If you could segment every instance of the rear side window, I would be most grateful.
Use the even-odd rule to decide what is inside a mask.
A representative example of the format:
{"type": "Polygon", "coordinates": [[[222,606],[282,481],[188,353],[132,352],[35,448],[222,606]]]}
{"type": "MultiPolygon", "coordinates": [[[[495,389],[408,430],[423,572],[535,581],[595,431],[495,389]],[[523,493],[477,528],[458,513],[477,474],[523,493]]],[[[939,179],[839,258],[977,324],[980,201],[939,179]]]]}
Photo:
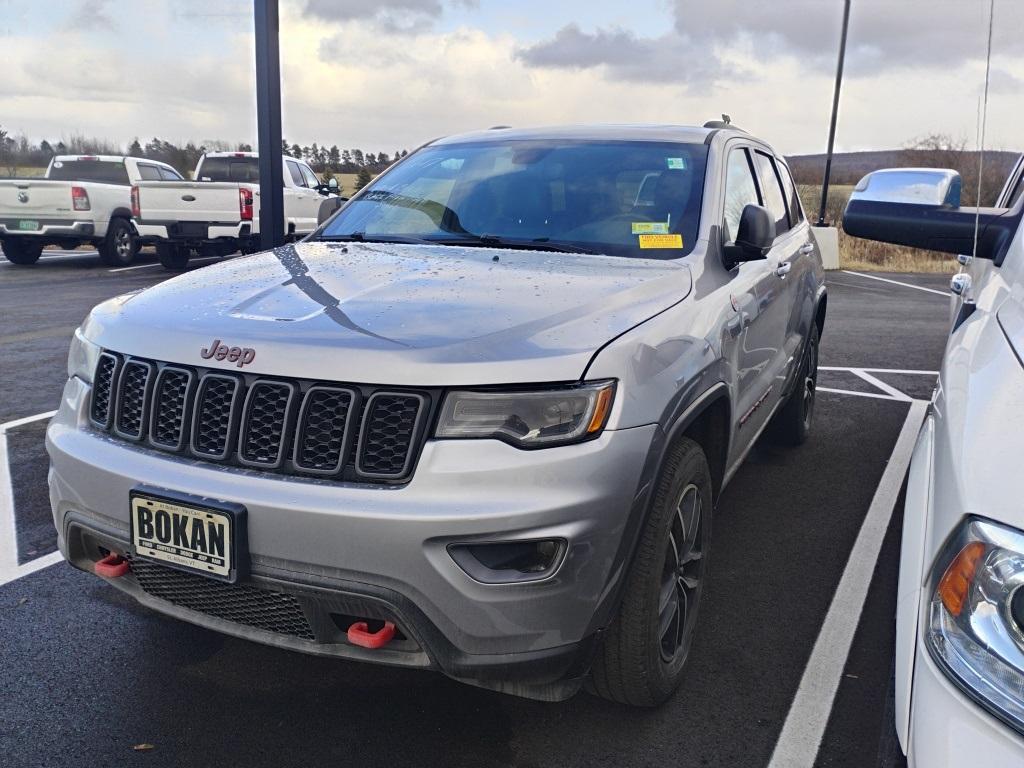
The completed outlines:
{"type": "Polygon", "coordinates": [[[314,189],[320,185],[320,181],[313,172],[313,171],[306,166],[300,165],[299,167],[307,186],[314,189]]]}
{"type": "Polygon", "coordinates": [[[198,176],[199,180],[218,182],[259,182],[259,175],[258,158],[252,157],[207,157],[201,163],[198,176]]]}
{"type": "Polygon", "coordinates": [[[746,149],[733,149],[729,155],[727,169],[724,221],[724,242],[733,242],[737,234],[742,211],[747,204],[760,205],[761,202],[746,149]]]}
{"type": "Polygon", "coordinates": [[[787,200],[790,217],[791,225],[795,226],[804,221],[804,214],[802,210],[801,202],[789,169],[784,163],[777,162],[776,165],[779,171],[782,181],[787,200]]]}
{"type": "Polygon", "coordinates": [[[302,187],[306,186],[303,176],[298,164],[291,161],[287,161],[289,172],[293,182],[296,186],[302,187]]]}
{"type": "Polygon", "coordinates": [[[119,161],[84,160],[55,160],[51,166],[48,178],[55,180],[95,182],[130,186],[130,180],[123,160],[119,161]]]}
{"type": "Polygon", "coordinates": [[[156,166],[139,163],[138,168],[139,174],[142,180],[149,181],[161,179],[159,168],[156,166]]]}
{"type": "Polygon", "coordinates": [[[183,177],[175,171],[169,168],[159,167],[158,169],[162,180],[172,181],[183,180],[183,177]]]}
{"type": "Polygon", "coordinates": [[[1018,202],[1024,194],[1024,172],[1022,175],[1017,178],[1006,202],[1005,207],[1011,208],[1015,207],[1018,202]]]}
{"type": "Polygon", "coordinates": [[[754,158],[760,180],[765,201],[765,205],[772,217],[776,222],[776,236],[788,232],[789,226],[785,198],[773,158],[759,151],[754,151],[754,158]]]}

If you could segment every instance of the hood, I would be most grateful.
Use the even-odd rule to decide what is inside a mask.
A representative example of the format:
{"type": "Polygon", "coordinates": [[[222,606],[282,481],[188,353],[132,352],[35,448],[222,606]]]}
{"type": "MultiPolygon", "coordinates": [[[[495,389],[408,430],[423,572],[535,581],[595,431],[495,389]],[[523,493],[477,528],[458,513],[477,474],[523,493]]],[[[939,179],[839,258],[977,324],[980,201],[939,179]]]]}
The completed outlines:
{"type": "Polygon", "coordinates": [[[244,372],[360,383],[412,386],[479,385],[578,380],[595,351],[611,339],[685,298],[691,290],[690,270],[678,262],[533,251],[398,244],[312,242],[292,245],[189,272],[146,290],[100,304],[87,319],[85,337],[107,349],[154,359],[235,370],[238,363],[203,358],[200,354],[218,339],[225,345],[251,348],[256,352],[244,372]]]}

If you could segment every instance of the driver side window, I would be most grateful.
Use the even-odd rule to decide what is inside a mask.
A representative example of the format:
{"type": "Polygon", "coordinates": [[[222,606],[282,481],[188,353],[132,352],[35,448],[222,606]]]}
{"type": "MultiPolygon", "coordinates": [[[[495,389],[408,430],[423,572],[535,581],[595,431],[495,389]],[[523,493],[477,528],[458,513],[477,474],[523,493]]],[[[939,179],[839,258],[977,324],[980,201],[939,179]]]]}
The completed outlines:
{"type": "Polygon", "coordinates": [[[724,212],[723,231],[724,242],[733,242],[737,234],[742,211],[747,204],[762,205],[760,199],[748,151],[743,148],[732,149],[729,155],[727,165],[724,212]]]}

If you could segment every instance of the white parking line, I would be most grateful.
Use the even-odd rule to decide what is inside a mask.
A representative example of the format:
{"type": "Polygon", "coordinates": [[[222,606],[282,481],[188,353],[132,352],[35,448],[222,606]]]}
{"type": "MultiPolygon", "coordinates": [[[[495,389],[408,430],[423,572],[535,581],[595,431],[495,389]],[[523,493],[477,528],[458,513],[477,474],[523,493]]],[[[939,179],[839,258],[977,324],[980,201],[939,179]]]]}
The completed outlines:
{"type": "Polygon", "coordinates": [[[900,375],[921,375],[938,376],[940,371],[899,369],[856,367],[819,366],[818,371],[835,371],[852,372],[859,371],[871,373],[884,373],[900,375]]]}
{"type": "Polygon", "coordinates": [[[29,423],[52,417],[57,411],[50,411],[0,424],[0,586],[11,582],[62,560],[59,552],[52,553],[23,564],[18,563],[17,534],[12,481],[10,473],[7,433],[10,429],[29,423]]]}
{"type": "Polygon", "coordinates": [[[860,277],[893,284],[917,290],[939,295],[949,299],[950,293],[947,291],[942,291],[913,284],[867,274],[846,270],[841,270],[843,273],[860,277]]]}
{"type": "MultiPolygon", "coordinates": [[[[818,386],[815,392],[822,393],[828,393],[892,401],[902,402],[906,402],[913,399],[904,395],[900,397],[876,393],[833,388],[818,386]]],[[[920,402],[928,402],[923,400],[920,402]]]]}
{"type": "MultiPolygon", "coordinates": [[[[109,273],[115,273],[140,269],[162,266],[158,261],[157,263],[145,264],[112,269],[108,270],[109,273]]],[[[213,256],[209,257],[202,257],[190,260],[189,263],[192,264],[220,259],[223,257],[218,256],[213,256]]]]}
{"type": "Polygon", "coordinates": [[[852,550],[813,649],[769,763],[769,768],[793,768],[813,765],[825,731],[849,652],[860,618],[875,567],[927,408],[926,401],[913,401],[852,550]]]}

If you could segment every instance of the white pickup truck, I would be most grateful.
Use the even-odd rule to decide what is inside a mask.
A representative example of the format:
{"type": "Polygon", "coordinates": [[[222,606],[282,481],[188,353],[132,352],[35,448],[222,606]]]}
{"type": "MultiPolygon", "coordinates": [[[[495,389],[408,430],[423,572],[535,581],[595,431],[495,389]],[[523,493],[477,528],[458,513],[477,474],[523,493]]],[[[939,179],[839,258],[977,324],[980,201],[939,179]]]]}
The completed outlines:
{"type": "MultiPolygon", "coordinates": [[[[182,270],[195,250],[222,256],[240,250],[245,252],[259,250],[259,165],[257,152],[216,152],[203,155],[194,173],[194,180],[174,183],[138,183],[132,190],[132,211],[135,226],[140,236],[155,240],[160,261],[167,270],[182,270]]],[[[317,228],[319,208],[324,197],[337,192],[337,183],[324,184],[306,164],[293,158],[283,158],[285,232],[293,239],[305,236],[317,228]]]]}
{"type": "Polygon", "coordinates": [[[96,246],[103,261],[111,266],[123,266],[131,263],[137,253],[139,240],[131,225],[130,185],[144,181],[156,184],[182,180],[181,175],[171,166],[158,161],[136,157],[96,155],[82,156],[60,155],[52,159],[43,178],[0,179],[0,245],[7,260],[17,265],[30,265],[38,260],[44,247],[53,244],[70,249],[87,243],[96,246]]]}

